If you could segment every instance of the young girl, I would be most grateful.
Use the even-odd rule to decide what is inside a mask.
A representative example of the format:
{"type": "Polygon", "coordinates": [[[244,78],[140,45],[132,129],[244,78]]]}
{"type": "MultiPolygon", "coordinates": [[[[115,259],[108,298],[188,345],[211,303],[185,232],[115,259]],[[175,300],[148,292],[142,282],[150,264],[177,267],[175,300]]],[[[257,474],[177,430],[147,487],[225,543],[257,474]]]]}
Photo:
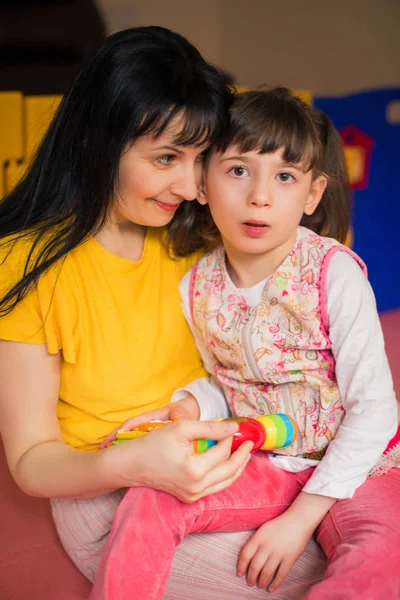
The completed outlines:
{"type": "MultiPolygon", "coordinates": [[[[380,459],[397,426],[397,407],[374,300],[362,260],[336,240],[344,240],[349,226],[349,201],[345,166],[339,137],[326,116],[302,103],[283,88],[270,91],[249,92],[238,96],[231,111],[231,129],[217,150],[209,155],[199,201],[208,205],[217,230],[210,221],[202,233],[215,240],[218,234],[224,243],[199,260],[181,283],[182,306],[212,380],[197,397],[180,400],[173,408],[188,418],[213,419],[231,414],[252,417],[275,412],[287,413],[296,420],[299,434],[293,445],[271,454],[255,454],[240,479],[227,490],[188,505],[165,493],[144,489],[131,489],[120,506],[92,597],[124,600],[135,590],[134,599],[159,599],[163,594],[176,545],[190,532],[243,530],[260,527],[239,553],[237,575],[247,575],[248,584],[273,591],[281,584],[315,530],[330,563],[324,579],[313,587],[306,599],[399,598],[400,574],[394,567],[400,561],[400,469],[391,468],[400,462],[398,448],[380,459]]],[[[137,419],[124,422],[124,429],[137,424],[137,419]]],[[[144,415],[144,419],[160,416],[157,412],[144,415]]]]}

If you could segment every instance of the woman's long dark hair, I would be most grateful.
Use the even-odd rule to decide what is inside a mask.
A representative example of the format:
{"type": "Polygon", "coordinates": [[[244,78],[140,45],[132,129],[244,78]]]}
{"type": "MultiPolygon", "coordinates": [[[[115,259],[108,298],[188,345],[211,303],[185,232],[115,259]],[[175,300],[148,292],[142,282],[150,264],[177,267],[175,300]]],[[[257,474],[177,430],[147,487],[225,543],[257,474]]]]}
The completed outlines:
{"type": "MultiPolygon", "coordinates": [[[[241,154],[255,150],[262,154],[274,152],[282,147],[284,160],[290,163],[298,163],[305,160],[308,168],[313,171],[313,177],[323,174],[327,179],[327,186],[318,207],[312,215],[304,215],[301,224],[321,235],[332,237],[341,242],[345,241],[349,231],[351,208],[351,193],[342,142],[338,133],[325,113],[306,104],[286,88],[277,88],[256,90],[238,94],[235,99],[230,111],[230,126],[226,133],[217,144],[217,150],[224,152],[230,146],[236,146],[241,154]]],[[[222,241],[212,218],[207,205],[198,219],[198,227],[210,247],[214,246],[222,241]]]]}
{"type": "MultiPolygon", "coordinates": [[[[0,204],[0,244],[12,244],[24,237],[29,237],[31,249],[21,278],[0,301],[0,315],[9,313],[35,284],[40,276],[102,226],[108,216],[118,175],[119,159],[125,147],[143,134],[160,135],[179,112],[184,116],[182,128],[174,142],[183,145],[200,145],[217,141],[225,130],[231,97],[228,86],[230,82],[225,74],[205,61],[195,47],[180,35],[160,27],[142,27],[121,31],[109,37],[104,44],[81,69],[64,98],[41,144],[26,176],[0,204]]],[[[184,202],[170,225],[169,236],[174,253],[183,255],[182,239],[191,239],[191,252],[203,244],[203,239],[195,234],[196,202],[184,202]]]]}

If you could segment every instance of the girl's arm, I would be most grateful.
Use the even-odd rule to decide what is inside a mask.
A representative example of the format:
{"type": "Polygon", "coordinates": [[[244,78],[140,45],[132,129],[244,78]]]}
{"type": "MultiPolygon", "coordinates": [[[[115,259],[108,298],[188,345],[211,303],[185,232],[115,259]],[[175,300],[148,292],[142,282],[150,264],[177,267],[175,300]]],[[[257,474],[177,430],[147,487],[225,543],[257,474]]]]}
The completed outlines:
{"type": "Polygon", "coordinates": [[[181,303],[183,312],[190,328],[205,369],[211,375],[207,378],[200,378],[194,381],[182,388],[176,391],[171,398],[171,402],[179,401],[189,394],[197,400],[200,410],[200,420],[211,420],[219,418],[226,418],[230,416],[230,410],[221,386],[216,378],[212,375],[213,371],[213,357],[206,347],[201,337],[195,328],[191,314],[189,293],[191,270],[182,279],[179,286],[181,297],[181,303]]]}
{"type": "Polygon", "coordinates": [[[302,552],[315,529],[338,499],[351,497],[366,478],[369,471],[378,460],[397,427],[397,405],[373,293],[364,274],[352,257],[344,253],[338,253],[333,257],[329,267],[327,286],[328,309],[332,349],[336,362],[336,376],[346,414],[325,456],[319,464],[299,495],[284,513],[260,527],[241,550],[238,563],[238,575],[246,574],[249,584],[264,588],[270,580],[269,591],[275,591],[281,584],[302,552]]]}
{"type": "Polygon", "coordinates": [[[332,350],[336,363],[336,376],[346,414],[325,456],[304,488],[306,492],[340,498],[350,498],[367,477],[369,471],[378,461],[387,444],[397,430],[397,404],[391,375],[385,351],[382,332],[372,289],[361,269],[350,255],[340,252],[333,257],[328,271],[327,288],[327,302],[332,350]]]}
{"type": "Polygon", "coordinates": [[[231,436],[237,429],[236,424],[220,422],[208,423],[181,421],[138,439],[98,452],[83,452],[70,447],[63,440],[57,417],[57,409],[60,375],[60,355],[49,355],[46,345],[27,344],[0,340],[0,427],[10,471],[16,482],[27,494],[42,497],[74,497],[95,496],[120,487],[139,486],[149,486],[166,491],[186,502],[191,502],[205,495],[219,491],[230,485],[240,474],[247,462],[252,443],[243,444],[234,454],[230,455],[231,436]],[[205,453],[195,455],[192,440],[206,438],[224,440],[205,453]]]}

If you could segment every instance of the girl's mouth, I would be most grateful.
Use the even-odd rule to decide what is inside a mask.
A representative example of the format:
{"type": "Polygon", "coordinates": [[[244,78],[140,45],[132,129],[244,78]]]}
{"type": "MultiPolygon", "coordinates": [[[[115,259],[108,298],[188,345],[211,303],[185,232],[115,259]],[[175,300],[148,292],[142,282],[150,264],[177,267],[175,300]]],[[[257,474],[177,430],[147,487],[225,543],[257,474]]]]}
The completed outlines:
{"type": "Polygon", "coordinates": [[[242,227],[245,233],[250,237],[255,237],[253,238],[261,237],[267,233],[271,229],[267,222],[262,221],[254,220],[250,220],[242,223],[242,227]]]}

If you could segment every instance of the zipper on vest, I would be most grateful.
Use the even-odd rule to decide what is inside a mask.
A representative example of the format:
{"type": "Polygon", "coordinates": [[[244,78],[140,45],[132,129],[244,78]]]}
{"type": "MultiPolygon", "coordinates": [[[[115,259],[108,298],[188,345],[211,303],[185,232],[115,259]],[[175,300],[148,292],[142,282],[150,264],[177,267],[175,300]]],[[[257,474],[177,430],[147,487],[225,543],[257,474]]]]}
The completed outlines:
{"type": "Polygon", "coordinates": [[[242,342],[245,353],[245,356],[250,367],[253,375],[258,382],[262,382],[264,379],[257,362],[255,357],[251,341],[252,335],[252,326],[256,317],[256,310],[251,310],[252,314],[249,319],[247,325],[246,323],[242,329],[242,342]]]}

